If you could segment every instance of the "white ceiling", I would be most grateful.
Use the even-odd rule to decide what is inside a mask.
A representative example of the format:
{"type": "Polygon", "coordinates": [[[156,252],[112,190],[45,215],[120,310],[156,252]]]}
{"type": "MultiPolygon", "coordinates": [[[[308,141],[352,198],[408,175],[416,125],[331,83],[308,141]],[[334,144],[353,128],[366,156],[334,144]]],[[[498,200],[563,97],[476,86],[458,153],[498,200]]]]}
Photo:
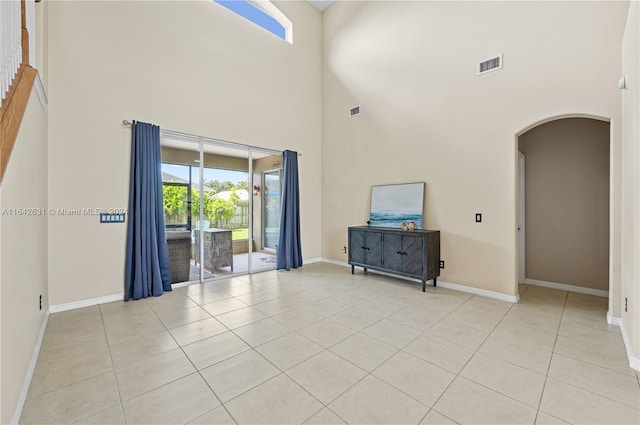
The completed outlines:
{"type": "Polygon", "coordinates": [[[323,11],[332,4],[334,0],[307,0],[308,2],[309,3],[317,9],[322,12],[323,11]]]}

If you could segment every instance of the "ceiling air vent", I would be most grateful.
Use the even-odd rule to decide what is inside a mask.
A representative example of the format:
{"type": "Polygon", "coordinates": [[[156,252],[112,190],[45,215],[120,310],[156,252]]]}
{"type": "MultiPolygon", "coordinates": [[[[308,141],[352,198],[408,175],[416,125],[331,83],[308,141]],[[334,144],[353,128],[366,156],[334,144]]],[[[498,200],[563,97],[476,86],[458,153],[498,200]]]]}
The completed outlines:
{"type": "Polygon", "coordinates": [[[494,57],[477,63],[477,75],[480,75],[489,72],[497,70],[502,68],[502,54],[494,57]]]}
{"type": "Polygon", "coordinates": [[[353,117],[359,115],[360,113],[360,105],[356,105],[358,106],[351,107],[349,110],[349,117],[353,117]]]}

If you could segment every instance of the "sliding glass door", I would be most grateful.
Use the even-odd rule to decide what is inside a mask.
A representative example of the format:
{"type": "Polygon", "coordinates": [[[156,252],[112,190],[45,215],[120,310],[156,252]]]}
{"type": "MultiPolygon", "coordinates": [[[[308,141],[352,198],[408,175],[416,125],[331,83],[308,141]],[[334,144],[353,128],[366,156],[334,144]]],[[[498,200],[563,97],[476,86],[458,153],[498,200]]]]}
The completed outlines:
{"type": "Polygon", "coordinates": [[[275,253],[277,234],[274,243],[273,234],[279,223],[279,193],[279,178],[280,156],[254,152],[249,147],[237,148],[191,140],[174,140],[163,137],[161,141],[165,220],[171,261],[176,260],[173,269],[180,269],[184,271],[179,275],[172,276],[172,283],[187,281],[201,281],[214,278],[248,273],[275,268],[275,253]],[[171,239],[180,239],[179,248],[171,239]]]}

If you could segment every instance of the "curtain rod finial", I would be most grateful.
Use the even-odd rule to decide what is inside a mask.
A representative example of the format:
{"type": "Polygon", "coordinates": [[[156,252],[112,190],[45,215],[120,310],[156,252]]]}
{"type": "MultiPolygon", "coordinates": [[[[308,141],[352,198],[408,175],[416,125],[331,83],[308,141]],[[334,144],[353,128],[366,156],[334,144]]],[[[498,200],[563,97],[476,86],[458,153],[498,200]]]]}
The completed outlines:
{"type": "Polygon", "coordinates": [[[123,120],[122,122],[122,126],[125,127],[129,127],[133,124],[127,120],[123,120]]]}

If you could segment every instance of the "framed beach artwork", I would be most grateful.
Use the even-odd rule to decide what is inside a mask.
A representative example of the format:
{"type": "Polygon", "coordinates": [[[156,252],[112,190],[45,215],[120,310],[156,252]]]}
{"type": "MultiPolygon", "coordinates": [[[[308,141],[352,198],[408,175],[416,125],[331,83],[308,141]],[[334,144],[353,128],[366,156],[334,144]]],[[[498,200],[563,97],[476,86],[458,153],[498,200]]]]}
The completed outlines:
{"type": "Polygon", "coordinates": [[[423,211],[425,188],[425,182],[417,183],[385,185],[373,186],[371,194],[371,204],[369,226],[384,227],[401,228],[403,223],[408,224],[413,221],[418,229],[422,228],[423,218],[423,211]]]}

